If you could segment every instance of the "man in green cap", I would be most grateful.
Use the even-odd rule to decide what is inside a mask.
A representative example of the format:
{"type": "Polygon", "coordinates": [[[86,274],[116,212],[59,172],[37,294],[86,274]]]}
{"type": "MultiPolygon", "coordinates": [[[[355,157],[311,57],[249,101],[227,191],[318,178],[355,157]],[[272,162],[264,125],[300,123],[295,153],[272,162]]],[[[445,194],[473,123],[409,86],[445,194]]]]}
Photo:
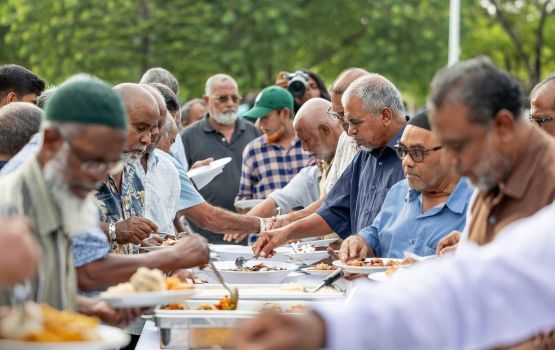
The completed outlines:
{"type": "Polygon", "coordinates": [[[121,155],[127,138],[127,126],[126,115],[120,98],[106,83],[94,78],[79,76],[63,83],[47,103],[42,128],[43,141],[36,155],[30,158],[16,171],[0,180],[0,220],[22,214],[28,218],[34,239],[40,245],[42,258],[37,276],[14,288],[0,293],[0,305],[11,305],[27,300],[45,303],[59,309],[78,310],[83,313],[94,314],[111,323],[128,323],[138,315],[139,310],[116,311],[105,303],[77,296],[76,274],[73,262],[71,240],[76,235],[98,226],[98,212],[91,194],[111,171],[121,163],[121,155]]]}
{"type": "Polygon", "coordinates": [[[303,167],[307,166],[311,158],[310,153],[304,151],[301,141],[296,137],[293,125],[294,107],[293,96],[285,89],[278,86],[270,86],[261,91],[255,101],[254,107],[245,114],[246,117],[258,119],[263,135],[255,139],[248,144],[243,152],[242,171],[239,192],[235,200],[250,199],[263,199],[274,190],[283,188],[303,167]]]}

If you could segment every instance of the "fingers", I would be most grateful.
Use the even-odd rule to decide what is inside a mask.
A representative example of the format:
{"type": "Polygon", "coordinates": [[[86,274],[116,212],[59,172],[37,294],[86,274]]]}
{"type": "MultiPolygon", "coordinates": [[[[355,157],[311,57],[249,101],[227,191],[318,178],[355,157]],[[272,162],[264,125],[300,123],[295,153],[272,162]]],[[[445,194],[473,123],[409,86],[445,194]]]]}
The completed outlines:
{"type": "Polygon", "coordinates": [[[333,260],[339,260],[340,258],[338,254],[336,254],[335,250],[333,248],[329,247],[328,246],[326,250],[327,252],[333,260]]]}
{"type": "Polygon", "coordinates": [[[141,222],[145,224],[150,228],[151,232],[157,232],[158,230],[158,228],[156,224],[150,220],[146,218],[142,217],[138,217],[137,219],[141,222]]]}
{"type": "Polygon", "coordinates": [[[449,246],[445,247],[438,252],[437,255],[441,256],[448,253],[456,251],[458,244],[456,244],[449,246]]]}

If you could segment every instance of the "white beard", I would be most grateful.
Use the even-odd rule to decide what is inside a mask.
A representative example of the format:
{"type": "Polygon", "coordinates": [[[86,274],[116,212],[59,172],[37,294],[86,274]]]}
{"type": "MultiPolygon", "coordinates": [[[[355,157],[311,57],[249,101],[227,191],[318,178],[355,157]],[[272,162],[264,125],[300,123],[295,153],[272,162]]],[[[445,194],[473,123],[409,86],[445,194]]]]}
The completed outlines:
{"type": "Polygon", "coordinates": [[[219,124],[226,125],[230,125],[236,122],[237,116],[236,112],[226,112],[224,113],[211,113],[210,116],[211,117],[219,124]]]}
{"type": "Polygon", "coordinates": [[[64,232],[71,236],[82,234],[94,227],[98,225],[98,220],[99,216],[98,209],[94,201],[92,192],[83,199],[76,196],[69,190],[68,184],[63,181],[63,175],[66,167],[69,148],[67,142],[58,152],[52,160],[46,163],[43,169],[43,176],[52,196],[60,211],[62,222],[64,232]]]}

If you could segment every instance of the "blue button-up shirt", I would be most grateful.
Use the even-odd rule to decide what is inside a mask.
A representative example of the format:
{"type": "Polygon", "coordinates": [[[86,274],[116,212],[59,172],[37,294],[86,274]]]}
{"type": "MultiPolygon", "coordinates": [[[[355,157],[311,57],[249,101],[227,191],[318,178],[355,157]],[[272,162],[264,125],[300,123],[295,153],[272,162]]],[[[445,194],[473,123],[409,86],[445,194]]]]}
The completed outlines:
{"type": "Polygon", "coordinates": [[[409,251],[421,256],[434,255],[438,244],[441,239],[454,230],[463,231],[465,224],[466,212],[473,190],[465,178],[461,178],[446,202],[437,205],[424,213],[422,207],[422,193],[409,188],[407,180],[403,180],[392,187],[387,196],[380,212],[371,226],[363,229],[360,234],[373,249],[377,256],[389,258],[403,258],[405,251],[409,251]]]}
{"type": "Polygon", "coordinates": [[[357,233],[364,228],[370,226],[379,212],[387,194],[391,187],[404,178],[400,159],[396,156],[393,146],[397,144],[404,130],[403,126],[388,144],[382,149],[369,152],[364,150],[358,152],[352,162],[346,169],[328,195],[323,205],[317,212],[336,233],[343,238],[357,233]]]}

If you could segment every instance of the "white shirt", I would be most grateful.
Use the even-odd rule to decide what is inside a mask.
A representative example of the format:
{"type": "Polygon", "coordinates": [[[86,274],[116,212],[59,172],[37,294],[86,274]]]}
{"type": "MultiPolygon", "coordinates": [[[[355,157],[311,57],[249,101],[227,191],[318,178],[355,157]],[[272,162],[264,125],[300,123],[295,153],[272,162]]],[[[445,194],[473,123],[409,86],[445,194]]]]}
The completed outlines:
{"type": "Polygon", "coordinates": [[[321,172],[316,165],[303,167],[291,180],[283,189],[276,190],[267,196],[272,198],[280,209],[282,214],[286,214],[293,208],[303,206],[301,207],[306,207],[318,199],[320,195],[319,180],[321,177],[321,172]]]}
{"type": "Polygon", "coordinates": [[[368,282],[359,284],[344,304],[325,305],[317,309],[327,324],[327,344],[329,349],[486,349],[495,346],[514,344],[527,339],[542,331],[555,329],[555,215],[555,204],[551,204],[533,216],[518,221],[506,227],[492,243],[481,247],[469,245],[463,252],[420,264],[411,269],[396,273],[388,283],[381,284],[368,282]]]}
{"type": "Polygon", "coordinates": [[[170,233],[174,233],[173,220],[179,208],[179,197],[181,188],[178,171],[172,163],[164,157],[163,152],[156,148],[149,156],[147,160],[147,170],[146,174],[139,161],[133,164],[139,177],[144,184],[145,192],[145,217],[151,220],[158,226],[159,232],[170,233]]]}
{"type": "Polygon", "coordinates": [[[357,145],[353,138],[349,137],[346,132],[342,132],[338,141],[334,158],[330,170],[326,179],[325,190],[326,193],[329,193],[334,186],[337,181],[344,171],[350,164],[356,154],[360,149],[357,145]]]}

